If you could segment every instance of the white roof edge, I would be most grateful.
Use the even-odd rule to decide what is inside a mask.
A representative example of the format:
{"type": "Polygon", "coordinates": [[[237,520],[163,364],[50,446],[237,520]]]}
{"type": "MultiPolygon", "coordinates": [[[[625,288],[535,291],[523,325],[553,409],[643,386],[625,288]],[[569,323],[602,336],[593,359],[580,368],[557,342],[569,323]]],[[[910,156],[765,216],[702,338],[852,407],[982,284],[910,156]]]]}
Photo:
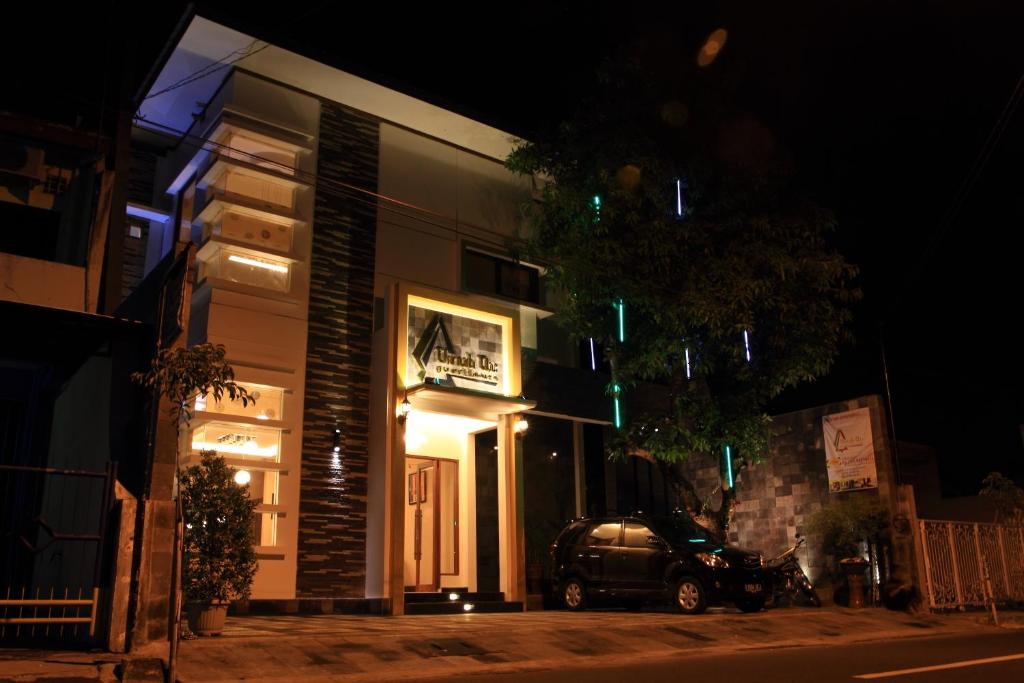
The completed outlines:
{"type": "MultiPolygon", "coordinates": [[[[240,68],[323,98],[337,102],[394,124],[416,131],[502,162],[521,140],[512,134],[271,44],[234,63],[240,68]]],[[[149,91],[156,92],[167,86],[164,76],[176,54],[183,51],[216,62],[237,50],[243,50],[257,39],[200,16],[195,15],[149,91]]],[[[152,98],[154,107],[168,106],[179,93],[172,91],[152,98]],[[163,98],[173,98],[161,103],[163,98]]],[[[214,76],[208,79],[215,87],[221,80],[214,76]]],[[[258,48],[266,44],[259,40],[258,48]]]]}

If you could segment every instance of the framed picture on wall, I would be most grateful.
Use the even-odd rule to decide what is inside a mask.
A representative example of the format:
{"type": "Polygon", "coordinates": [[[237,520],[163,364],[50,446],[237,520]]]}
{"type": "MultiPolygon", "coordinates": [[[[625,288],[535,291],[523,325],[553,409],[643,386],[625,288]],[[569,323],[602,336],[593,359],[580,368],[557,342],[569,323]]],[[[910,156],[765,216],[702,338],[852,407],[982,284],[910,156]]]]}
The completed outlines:
{"type": "Polygon", "coordinates": [[[408,475],[408,505],[414,505],[419,502],[420,488],[420,472],[413,472],[408,475]]]}

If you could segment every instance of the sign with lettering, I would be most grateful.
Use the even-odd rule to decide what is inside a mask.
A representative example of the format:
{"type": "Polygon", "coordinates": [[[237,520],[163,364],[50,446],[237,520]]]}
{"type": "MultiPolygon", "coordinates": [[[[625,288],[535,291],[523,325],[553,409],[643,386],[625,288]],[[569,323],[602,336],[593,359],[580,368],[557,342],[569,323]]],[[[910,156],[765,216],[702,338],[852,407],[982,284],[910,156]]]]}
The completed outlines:
{"type": "Polygon", "coordinates": [[[823,428],[826,456],[826,461],[830,491],[834,493],[878,487],[875,454],[872,434],[870,409],[866,407],[849,411],[823,416],[823,428]]]}
{"type": "Polygon", "coordinates": [[[426,308],[410,304],[408,311],[408,335],[407,380],[408,384],[428,383],[500,394],[504,393],[505,381],[503,326],[499,323],[426,308]]]}

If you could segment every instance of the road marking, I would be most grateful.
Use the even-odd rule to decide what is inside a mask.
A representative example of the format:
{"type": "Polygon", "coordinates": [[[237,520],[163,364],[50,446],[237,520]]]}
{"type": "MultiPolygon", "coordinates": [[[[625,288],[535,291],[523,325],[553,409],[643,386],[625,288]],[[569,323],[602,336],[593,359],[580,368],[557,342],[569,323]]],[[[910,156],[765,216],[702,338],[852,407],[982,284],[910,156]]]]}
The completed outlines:
{"type": "Polygon", "coordinates": [[[853,676],[853,678],[862,679],[872,679],[893,677],[940,670],[960,668],[1024,659],[1024,654],[1015,654],[981,659],[967,660],[938,665],[858,675],[853,676]]]}

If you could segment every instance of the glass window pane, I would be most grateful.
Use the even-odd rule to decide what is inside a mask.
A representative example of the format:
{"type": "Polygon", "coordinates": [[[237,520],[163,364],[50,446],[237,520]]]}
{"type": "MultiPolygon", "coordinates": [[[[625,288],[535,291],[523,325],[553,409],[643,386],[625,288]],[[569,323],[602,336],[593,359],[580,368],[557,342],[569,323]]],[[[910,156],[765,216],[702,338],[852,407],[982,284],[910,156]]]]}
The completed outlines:
{"type": "Polygon", "coordinates": [[[652,531],[642,524],[626,522],[624,530],[624,546],[634,548],[654,547],[655,543],[652,543],[652,539],[656,542],[657,536],[652,531]]]}
{"type": "Polygon", "coordinates": [[[244,406],[240,400],[231,400],[226,396],[220,401],[215,401],[212,396],[200,397],[196,399],[195,410],[212,413],[250,417],[262,420],[283,420],[283,405],[284,389],[241,382],[237,382],[240,386],[244,387],[255,400],[244,406]]]}
{"type": "Polygon", "coordinates": [[[586,538],[586,545],[603,546],[607,546],[616,545],[619,537],[620,525],[618,522],[595,525],[589,532],[586,538]]]}
{"type": "Polygon", "coordinates": [[[238,457],[277,461],[280,451],[280,440],[281,430],[251,426],[212,422],[201,426],[193,431],[191,446],[193,451],[210,450],[226,457],[238,457]]]}

